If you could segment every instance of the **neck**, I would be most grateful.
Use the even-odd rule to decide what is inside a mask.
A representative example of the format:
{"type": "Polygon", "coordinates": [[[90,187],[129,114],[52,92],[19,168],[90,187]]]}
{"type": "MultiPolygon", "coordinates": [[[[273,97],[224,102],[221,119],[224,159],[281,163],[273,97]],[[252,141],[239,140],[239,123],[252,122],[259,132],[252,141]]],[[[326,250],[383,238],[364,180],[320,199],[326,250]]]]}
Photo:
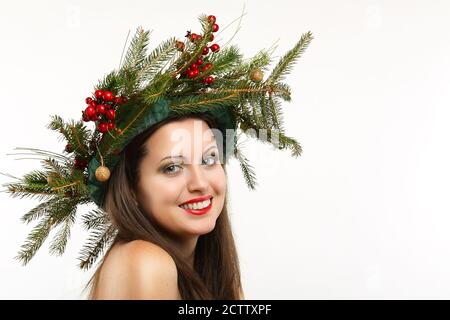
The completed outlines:
{"type": "Polygon", "coordinates": [[[198,239],[198,236],[192,236],[184,238],[177,238],[170,236],[166,237],[172,245],[180,252],[181,256],[182,259],[187,262],[190,267],[193,268],[194,261],[195,255],[195,251],[198,239]]]}

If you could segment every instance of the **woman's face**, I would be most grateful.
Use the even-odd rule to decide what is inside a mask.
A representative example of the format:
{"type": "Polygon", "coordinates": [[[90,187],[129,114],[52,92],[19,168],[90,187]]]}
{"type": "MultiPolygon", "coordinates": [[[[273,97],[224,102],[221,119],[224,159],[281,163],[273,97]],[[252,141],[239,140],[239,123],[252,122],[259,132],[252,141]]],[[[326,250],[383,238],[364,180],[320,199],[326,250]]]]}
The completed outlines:
{"type": "Polygon", "coordinates": [[[181,119],[166,124],[157,129],[145,143],[147,154],[143,157],[139,170],[139,179],[137,197],[141,207],[163,228],[176,237],[183,238],[202,235],[210,232],[214,229],[216,221],[224,205],[226,190],[226,176],[220,161],[218,147],[213,133],[205,121],[193,118],[181,119]],[[188,201],[202,196],[212,196],[210,209],[205,213],[200,210],[187,210],[179,206],[188,201]]]}

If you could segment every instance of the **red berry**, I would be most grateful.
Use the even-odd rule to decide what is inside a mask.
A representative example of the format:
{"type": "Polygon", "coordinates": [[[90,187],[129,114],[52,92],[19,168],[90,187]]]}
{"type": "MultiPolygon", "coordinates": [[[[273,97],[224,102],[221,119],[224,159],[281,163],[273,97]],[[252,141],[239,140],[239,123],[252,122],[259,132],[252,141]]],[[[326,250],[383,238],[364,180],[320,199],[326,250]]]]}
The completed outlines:
{"type": "Polygon", "coordinates": [[[112,100],[114,96],[112,93],[113,92],[107,91],[103,92],[103,96],[102,94],[104,100],[107,101],[112,101],[112,100]]]}
{"type": "Polygon", "coordinates": [[[110,120],[114,120],[116,115],[114,110],[112,109],[108,110],[106,112],[106,117],[110,120]]]}
{"type": "Polygon", "coordinates": [[[87,105],[88,104],[89,104],[93,101],[91,97],[87,97],[85,100],[87,105]]]}
{"type": "Polygon", "coordinates": [[[199,57],[196,62],[197,65],[202,65],[203,63],[203,61],[201,57],[199,57]]]}
{"type": "Polygon", "coordinates": [[[75,158],[74,162],[74,166],[76,169],[83,170],[88,166],[88,162],[85,160],[77,158],[75,158]]]}
{"type": "Polygon", "coordinates": [[[211,33],[209,41],[213,41],[214,39],[214,35],[212,34],[211,33]]]}
{"type": "Polygon", "coordinates": [[[208,22],[213,23],[217,22],[216,21],[216,17],[213,15],[209,15],[208,18],[208,22]]]}
{"type": "Polygon", "coordinates": [[[211,63],[207,63],[203,66],[202,71],[204,72],[211,68],[212,66],[212,64],[211,63]]]}
{"type": "Polygon", "coordinates": [[[192,42],[197,40],[199,36],[200,35],[198,35],[195,33],[191,33],[190,35],[190,39],[192,42]]]}
{"type": "Polygon", "coordinates": [[[194,77],[199,75],[199,70],[197,69],[193,69],[194,75],[194,77]]]}
{"type": "Polygon", "coordinates": [[[89,106],[85,109],[85,114],[90,118],[96,115],[96,112],[94,108],[95,107],[89,106]]]}
{"type": "Polygon", "coordinates": [[[102,122],[100,123],[99,123],[97,127],[99,132],[104,133],[106,133],[108,130],[108,126],[107,122],[102,122]]]}
{"type": "Polygon", "coordinates": [[[76,158],[74,161],[74,167],[77,169],[83,169],[82,163],[83,165],[83,160],[79,159],[76,158]]]}
{"type": "Polygon", "coordinates": [[[95,122],[95,121],[99,120],[98,116],[96,113],[94,116],[90,117],[90,120],[95,122]]]}
{"type": "Polygon", "coordinates": [[[101,90],[96,90],[95,92],[95,96],[97,99],[101,99],[103,95],[103,91],[101,90]]]}
{"type": "Polygon", "coordinates": [[[207,55],[209,52],[209,48],[207,47],[205,47],[202,53],[203,55],[207,55]]]}
{"type": "Polygon", "coordinates": [[[115,124],[112,122],[108,122],[108,130],[113,130],[115,128],[115,124]]]}
{"type": "Polygon", "coordinates": [[[211,51],[214,52],[218,52],[220,50],[220,46],[218,44],[214,44],[210,46],[211,51]]]}
{"type": "Polygon", "coordinates": [[[195,63],[193,63],[190,67],[191,71],[192,70],[198,69],[198,65],[195,63]]]}
{"type": "Polygon", "coordinates": [[[120,104],[121,103],[121,99],[120,96],[118,96],[114,97],[114,100],[113,100],[115,104],[120,104]]]}
{"type": "Polygon", "coordinates": [[[128,99],[124,96],[120,96],[121,102],[121,104],[126,104],[128,101],[128,99]]]}
{"type": "Polygon", "coordinates": [[[196,77],[195,76],[195,71],[194,70],[190,70],[187,72],[187,76],[190,78],[196,77]]]}
{"type": "Polygon", "coordinates": [[[105,114],[106,110],[106,106],[102,104],[98,105],[97,104],[96,110],[98,114],[105,114]]]}
{"type": "Polygon", "coordinates": [[[205,79],[205,83],[208,84],[212,84],[214,81],[215,80],[214,77],[211,76],[207,76],[205,79]]]}
{"type": "Polygon", "coordinates": [[[212,30],[213,32],[217,32],[219,30],[219,26],[217,24],[213,24],[212,26],[212,30]]]}
{"type": "Polygon", "coordinates": [[[86,122],[90,121],[90,119],[83,110],[82,112],[82,119],[85,123],[86,122]]]}

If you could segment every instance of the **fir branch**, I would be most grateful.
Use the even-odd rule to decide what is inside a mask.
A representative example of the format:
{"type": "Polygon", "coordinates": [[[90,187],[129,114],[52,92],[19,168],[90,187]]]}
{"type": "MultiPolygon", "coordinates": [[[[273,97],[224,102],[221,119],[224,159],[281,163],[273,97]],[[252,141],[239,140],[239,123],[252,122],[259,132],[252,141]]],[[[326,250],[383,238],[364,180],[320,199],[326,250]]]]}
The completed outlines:
{"type": "Polygon", "coordinates": [[[73,147],[75,153],[83,157],[88,157],[89,155],[88,145],[92,137],[91,131],[87,129],[83,122],[81,121],[76,122],[72,119],[69,123],[65,123],[61,117],[56,115],[57,116],[53,116],[51,121],[48,125],[48,128],[52,130],[58,131],[61,133],[62,137],[66,139],[67,143],[73,147]]]}
{"type": "Polygon", "coordinates": [[[22,199],[27,198],[34,198],[40,201],[47,198],[51,197],[55,194],[48,188],[41,185],[25,185],[17,183],[10,183],[5,185],[7,189],[6,191],[13,197],[18,197],[22,199]]]}
{"type": "Polygon", "coordinates": [[[291,88],[287,84],[279,82],[273,85],[272,86],[272,94],[283,99],[285,101],[291,101],[291,88]]]}
{"type": "Polygon", "coordinates": [[[272,95],[270,93],[268,101],[270,108],[270,115],[273,122],[273,128],[278,130],[283,133],[284,131],[284,123],[282,114],[281,105],[278,100],[274,99],[272,95]]]}
{"type": "Polygon", "coordinates": [[[98,82],[95,86],[94,89],[104,90],[108,90],[117,93],[124,91],[125,83],[125,79],[126,79],[123,72],[119,72],[119,71],[114,70],[107,74],[101,79],[98,82]]]}
{"type": "Polygon", "coordinates": [[[76,205],[71,208],[67,215],[61,222],[62,224],[60,228],[57,233],[52,240],[51,245],[49,249],[51,254],[57,255],[59,256],[63,254],[70,236],[71,228],[75,221],[76,215],[76,205]]]}
{"type": "Polygon", "coordinates": [[[269,144],[276,148],[280,150],[290,148],[292,156],[297,157],[301,155],[302,151],[301,145],[293,138],[287,136],[283,133],[277,130],[273,130],[265,128],[258,127],[251,124],[249,127],[252,130],[245,130],[244,133],[249,136],[257,139],[258,141],[269,144]]]}
{"type": "MultiPolygon", "coordinates": [[[[252,84],[247,81],[240,80],[234,89],[229,86],[226,89],[222,88],[212,89],[201,93],[202,94],[206,94],[229,93],[235,93],[244,94],[248,93],[252,94],[256,94],[254,97],[258,98],[260,94],[271,93],[276,93],[279,95],[287,95],[291,93],[287,91],[285,87],[275,86],[271,86],[273,87],[268,86],[262,87],[256,84],[252,84]]],[[[201,92],[196,93],[199,94],[201,92]]]]}
{"type": "Polygon", "coordinates": [[[143,31],[142,27],[138,27],[136,32],[131,41],[123,63],[123,69],[129,69],[131,70],[140,69],[140,68],[144,61],[146,56],[146,49],[148,45],[149,41],[149,31],[143,31]]]}
{"type": "Polygon", "coordinates": [[[127,140],[129,136],[133,136],[136,128],[139,128],[140,120],[146,113],[157,101],[163,97],[167,89],[173,81],[169,74],[157,74],[153,80],[151,85],[142,90],[133,103],[129,103],[125,108],[118,108],[117,118],[126,117],[127,120],[124,122],[123,127],[120,132],[103,136],[102,141],[99,147],[101,153],[104,157],[106,162],[108,163],[111,152],[117,149],[121,149],[123,142],[127,140]],[[126,112],[123,116],[122,112],[126,112]]]}
{"type": "Polygon", "coordinates": [[[183,114],[193,112],[198,112],[204,110],[202,107],[206,106],[209,108],[216,106],[230,106],[238,102],[238,95],[235,93],[231,94],[225,95],[218,95],[215,97],[193,96],[188,97],[177,101],[170,106],[172,110],[179,114],[183,114]]]}
{"type": "Polygon", "coordinates": [[[51,122],[47,125],[48,128],[55,131],[59,131],[61,133],[62,137],[67,139],[68,135],[69,137],[69,132],[67,131],[66,126],[63,120],[60,116],[56,115],[54,115],[50,118],[52,118],[51,122]]]}
{"type": "Polygon", "coordinates": [[[33,257],[42,245],[48,236],[51,229],[54,223],[54,220],[50,214],[40,221],[38,225],[31,231],[27,238],[26,242],[22,245],[18,255],[14,258],[22,262],[23,265],[26,265],[33,257]]]}
{"type": "MultiPolygon", "coordinates": [[[[16,258],[22,261],[23,264],[27,264],[33,257],[47,238],[51,229],[55,226],[60,224],[68,219],[71,220],[75,218],[76,210],[77,206],[85,201],[85,199],[78,197],[65,197],[48,203],[46,207],[40,207],[44,211],[40,213],[35,211],[35,217],[29,214],[28,219],[36,218],[36,216],[40,216],[41,220],[30,233],[21,248],[16,258]]],[[[61,253],[64,251],[67,240],[67,238],[71,232],[66,229],[71,227],[72,222],[68,221],[69,225],[56,235],[51,245],[50,249],[52,253],[61,253]]]]}
{"type": "Polygon", "coordinates": [[[178,52],[176,46],[176,39],[173,37],[163,42],[148,55],[145,59],[143,63],[142,69],[138,73],[138,78],[143,80],[147,80],[151,81],[151,79],[157,72],[162,73],[162,70],[167,62],[178,52]]]}
{"type": "Polygon", "coordinates": [[[278,80],[282,80],[291,70],[297,58],[299,58],[308,46],[313,38],[311,31],[303,34],[301,38],[294,47],[285,54],[279,61],[268,78],[266,79],[265,83],[269,85],[276,83],[278,80]]]}
{"type": "Polygon", "coordinates": [[[158,101],[166,92],[171,86],[174,80],[167,72],[162,74],[157,74],[152,81],[152,83],[142,90],[141,96],[145,104],[151,105],[158,101]]]}
{"type": "Polygon", "coordinates": [[[266,70],[271,61],[271,55],[269,51],[265,50],[260,50],[255,56],[251,58],[246,61],[244,61],[233,70],[231,70],[222,77],[226,79],[234,80],[242,78],[247,78],[252,69],[258,68],[262,70],[266,70]]]}
{"type": "Polygon", "coordinates": [[[72,146],[74,148],[74,152],[81,155],[85,155],[87,156],[89,155],[89,151],[87,147],[86,147],[88,144],[91,136],[84,125],[82,123],[78,122],[79,123],[72,122],[72,123],[67,126],[70,130],[70,135],[68,141],[72,146]]]}
{"type": "MultiPolygon", "coordinates": [[[[189,52],[189,48],[186,48],[186,52],[188,52],[188,58],[184,61],[181,62],[181,66],[174,72],[171,75],[172,78],[176,78],[180,74],[184,72],[190,65],[192,65],[202,53],[204,49],[207,45],[209,41],[210,36],[212,33],[212,24],[208,20],[207,15],[203,14],[198,17],[201,24],[203,33],[200,42],[199,42],[193,46],[194,50],[190,51],[189,52]]],[[[183,61],[183,54],[181,58],[183,61]]]]}
{"type": "Polygon", "coordinates": [[[47,157],[52,158],[59,162],[60,163],[69,162],[70,160],[69,158],[61,154],[45,150],[38,149],[34,148],[29,148],[17,147],[13,149],[16,150],[30,151],[27,153],[21,153],[7,154],[10,155],[28,155],[39,156],[47,158],[47,157]]]}
{"type": "Polygon", "coordinates": [[[285,134],[280,133],[280,145],[279,149],[281,149],[290,148],[292,156],[296,157],[300,156],[302,152],[302,148],[300,144],[293,138],[283,135],[285,134]]]}
{"type": "Polygon", "coordinates": [[[241,63],[243,55],[239,52],[239,48],[237,46],[233,45],[215,54],[211,61],[213,67],[203,74],[205,76],[210,73],[213,73],[220,76],[228,71],[233,69],[241,63]]]}
{"type": "Polygon", "coordinates": [[[263,95],[260,100],[261,117],[262,119],[263,126],[267,128],[269,126],[268,121],[268,113],[266,107],[267,109],[266,103],[266,99],[264,95],[263,95]]]}
{"type": "Polygon", "coordinates": [[[254,171],[254,168],[250,165],[248,160],[244,155],[238,146],[239,145],[235,145],[234,155],[239,161],[242,173],[243,173],[246,183],[249,188],[249,189],[253,190],[255,189],[257,184],[256,179],[256,175],[254,171]]]}
{"type": "Polygon", "coordinates": [[[26,184],[39,184],[44,183],[42,184],[47,184],[47,176],[45,172],[37,170],[34,170],[24,175],[22,181],[26,184]]]}
{"type": "Polygon", "coordinates": [[[83,227],[87,230],[98,228],[103,225],[104,225],[111,222],[110,221],[105,211],[100,208],[98,208],[90,211],[86,214],[82,216],[82,221],[83,227]]]}
{"type": "Polygon", "coordinates": [[[52,158],[42,159],[43,166],[46,171],[47,169],[47,176],[51,175],[55,175],[59,178],[61,178],[61,179],[70,175],[70,171],[68,167],[64,164],[59,163],[58,161],[52,158]]]}
{"type": "Polygon", "coordinates": [[[61,201],[65,201],[63,200],[65,199],[57,196],[55,196],[43,202],[29,211],[21,217],[22,222],[27,223],[27,224],[42,217],[47,215],[54,210],[55,205],[56,207],[60,206],[61,201]]]}
{"type": "Polygon", "coordinates": [[[3,185],[8,193],[13,197],[17,197],[24,198],[28,197],[33,198],[37,198],[41,200],[45,198],[50,197],[54,194],[50,188],[47,183],[47,177],[46,173],[41,171],[36,170],[24,175],[18,182],[7,183],[3,185]]]}
{"type": "Polygon", "coordinates": [[[86,243],[82,249],[79,258],[80,262],[79,267],[85,270],[89,269],[95,262],[100,255],[104,252],[106,248],[110,245],[117,233],[117,231],[110,223],[109,225],[105,225],[92,231],[86,243]]]}

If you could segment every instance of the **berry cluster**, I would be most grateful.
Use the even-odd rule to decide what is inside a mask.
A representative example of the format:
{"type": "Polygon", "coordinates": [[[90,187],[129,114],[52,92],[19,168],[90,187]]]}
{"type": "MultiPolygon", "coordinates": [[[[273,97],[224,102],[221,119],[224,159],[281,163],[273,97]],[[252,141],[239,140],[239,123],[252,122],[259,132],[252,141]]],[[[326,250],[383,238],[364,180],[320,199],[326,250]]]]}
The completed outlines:
{"type": "Polygon", "coordinates": [[[88,161],[84,159],[79,158],[75,158],[74,163],[74,167],[79,170],[84,170],[88,165],[88,161]]]}
{"type": "MultiPolygon", "coordinates": [[[[202,74],[213,67],[212,63],[204,61],[207,57],[210,51],[214,53],[218,52],[220,50],[220,46],[216,43],[215,43],[208,47],[205,47],[203,51],[201,56],[197,58],[196,62],[189,66],[189,68],[181,74],[182,77],[193,78],[199,77],[203,83],[208,85],[212,84],[215,80],[213,76],[209,76],[203,77],[202,74]]],[[[191,42],[196,43],[200,42],[202,40],[202,36],[195,33],[188,32],[186,36],[191,42]]],[[[215,32],[219,31],[219,27],[216,23],[216,17],[211,14],[208,18],[208,22],[212,24],[212,31],[215,32]]],[[[214,35],[210,34],[209,42],[214,41],[214,35]]]]}
{"type": "Polygon", "coordinates": [[[95,98],[87,97],[85,101],[88,105],[84,111],[82,111],[82,118],[84,122],[92,121],[97,122],[97,128],[100,133],[105,133],[111,130],[115,129],[115,124],[114,120],[116,116],[116,111],[117,107],[121,104],[125,104],[127,101],[126,97],[122,96],[114,96],[112,92],[108,91],[96,90],[94,94],[95,98]]]}

